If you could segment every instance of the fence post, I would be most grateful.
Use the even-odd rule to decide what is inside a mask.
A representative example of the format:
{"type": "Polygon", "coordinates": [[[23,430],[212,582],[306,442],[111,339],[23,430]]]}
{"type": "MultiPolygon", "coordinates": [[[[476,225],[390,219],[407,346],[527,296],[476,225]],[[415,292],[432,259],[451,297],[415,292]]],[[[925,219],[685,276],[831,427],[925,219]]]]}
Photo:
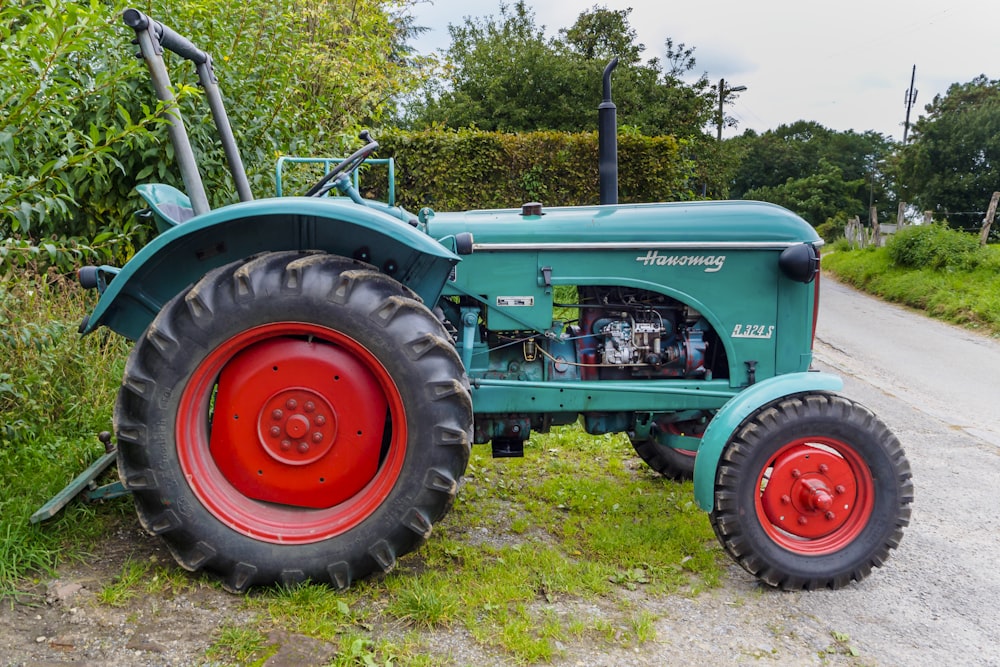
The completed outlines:
{"type": "Polygon", "coordinates": [[[858,216],[854,216],[847,223],[845,227],[845,235],[848,240],[849,244],[852,249],[856,247],[859,248],[864,247],[865,230],[862,227],[858,216]]]}
{"type": "Polygon", "coordinates": [[[900,201],[898,205],[897,218],[897,229],[900,229],[906,224],[905,219],[905,214],[906,202],[900,201]]]}
{"type": "Polygon", "coordinates": [[[1000,199],[1000,192],[994,192],[992,196],[986,216],[984,220],[980,238],[980,245],[985,247],[989,235],[991,226],[996,214],[997,206],[1000,199]]]}
{"type": "Polygon", "coordinates": [[[875,247],[879,247],[881,244],[881,238],[880,229],[877,217],[877,210],[875,206],[870,206],[870,221],[872,229],[872,243],[875,247]]]}

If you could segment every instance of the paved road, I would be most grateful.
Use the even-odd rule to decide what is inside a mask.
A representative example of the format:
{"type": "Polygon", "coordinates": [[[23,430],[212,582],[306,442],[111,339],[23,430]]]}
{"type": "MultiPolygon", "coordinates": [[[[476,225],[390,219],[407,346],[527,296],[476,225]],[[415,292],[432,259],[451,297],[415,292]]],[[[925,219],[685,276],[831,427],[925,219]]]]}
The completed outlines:
{"type": "Polygon", "coordinates": [[[915,492],[912,521],[901,545],[887,565],[861,584],[838,592],[798,595],[788,600],[789,611],[795,610],[849,636],[862,655],[882,665],[1000,665],[1000,521],[997,509],[1000,484],[1000,341],[930,320],[919,314],[869,298],[831,280],[823,280],[816,352],[817,366],[839,372],[846,380],[844,393],[868,405],[891,427],[903,443],[913,468],[915,492]]]}

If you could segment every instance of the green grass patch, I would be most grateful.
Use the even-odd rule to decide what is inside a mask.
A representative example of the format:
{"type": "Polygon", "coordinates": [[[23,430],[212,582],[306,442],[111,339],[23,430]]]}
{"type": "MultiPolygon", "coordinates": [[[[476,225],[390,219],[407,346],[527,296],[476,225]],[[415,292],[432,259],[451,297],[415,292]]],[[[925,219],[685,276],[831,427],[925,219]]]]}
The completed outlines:
{"type": "MultiPolygon", "coordinates": [[[[402,559],[393,573],[358,582],[344,593],[313,585],[258,591],[244,600],[253,620],[238,627],[222,625],[205,657],[212,662],[247,664],[261,662],[274,647],[264,642],[273,628],[330,642],[338,646],[338,664],[432,664],[428,635],[458,632],[522,665],[557,659],[561,645],[580,637],[597,646],[629,646],[653,639],[656,618],[622,603],[622,595],[687,593],[718,584],[725,560],[704,514],[694,506],[691,484],[666,481],[641,463],[624,436],[589,436],[575,425],[532,437],[523,459],[492,459],[488,447],[475,447],[455,506],[423,548],[402,559]]],[[[88,545],[100,542],[123,516],[133,522],[129,499],[90,506],[75,501],[58,517],[42,525],[29,524],[29,515],[103,452],[95,434],[111,428],[111,413],[129,344],[114,335],[100,333],[79,339],[75,326],[91,307],[93,299],[59,275],[9,278],[0,289],[0,418],[0,584],[7,593],[25,590],[24,577],[56,566],[62,558],[83,557],[88,545]]],[[[173,565],[131,559],[97,595],[98,603],[127,608],[151,596],[174,595],[200,583],[173,565]]]]}
{"type": "Polygon", "coordinates": [[[924,311],[930,316],[1000,337],[1000,246],[991,246],[953,251],[950,261],[946,252],[953,244],[941,252],[908,250],[905,254],[897,247],[894,261],[892,247],[846,251],[842,249],[823,256],[823,267],[839,279],[884,299],[924,311]],[[929,256],[928,265],[912,266],[909,259],[929,256]],[[899,257],[906,259],[907,264],[900,264],[899,257]]]}
{"type": "Polygon", "coordinates": [[[206,652],[206,657],[214,664],[226,664],[239,665],[262,664],[267,657],[267,653],[272,653],[278,648],[273,646],[268,650],[268,638],[260,629],[241,625],[226,624],[219,628],[212,644],[206,652]]]}
{"type": "Polygon", "coordinates": [[[340,593],[315,584],[257,593],[247,603],[260,611],[261,626],[276,624],[290,631],[336,643],[347,654],[362,653],[376,665],[405,658],[406,665],[427,655],[429,649],[415,632],[463,632],[488,649],[501,652],[517,664],[545,663],[559,657],[559,645],[575,639],[606,647],[631,646],[654,640],[656,616],[621,601],[617,593],[639,591],[652,596],[690,592],[718,584],[724,561],[705,514],[693,505],[691,484],[666,481],[639,462],[625,437],[590,436],[574,425],[531,438],[524,459],[492,459],[487,448],[474,448],[467,477],[453,508],[424,547],[406,557],[390,575],[365,580],[340,593]]]}
{"type": "Polygon", "coordinates": [[[74,502],[63,513],[42,525],[30,525],[29,516],[105,451],[96,436],[100,431],[110,430],[113,404],[128,348],[124,340],[112,335],[97,334],[81,339],[77,333],[78,324],[91,307],[93,298],[61,274],[51,272],[47,274],[10,274],[0,284],[0,489],[0,595],[15,593],[19,581],[30,573],[46,571],[63,559],[81,557],[89,545],[98,541],[128,503],[112,502],[113,511],[97,510],[74,502]]]}

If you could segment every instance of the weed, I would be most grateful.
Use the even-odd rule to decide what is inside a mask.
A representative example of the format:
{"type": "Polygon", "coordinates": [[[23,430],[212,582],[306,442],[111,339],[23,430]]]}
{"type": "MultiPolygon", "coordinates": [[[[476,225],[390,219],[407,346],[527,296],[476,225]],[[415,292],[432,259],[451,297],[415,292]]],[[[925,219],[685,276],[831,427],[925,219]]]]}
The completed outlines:
{"type": "MultiPolygon", "coordinates": [[[[15,593],[18,580],[33,571],[47,571],[61,559],[80,558],[87,546],[97,541],[115,519],[116,510],[98,513],[93,508],[74,503],[43,527],[29,523],[31,514],[105,451],[96,438],[98,432],[110,429],[112,408],[128,346],[120,338],[95,335],[80,340],[75,328],[88,309],[84,292],[58,273],[41,274],[12,274],[0,286],[0,487],[5,491],[0,499],[0,595],[15,593]]],[[[124,504],[115,500],[110,507],[119,508],[124,504]]]]}
{"type": "Polygon", "coordinates": [[[223,662],[229,664],[245,665],[263,659],[268,638],[259,629],[236,625],[226,625],[218,630],[216,639],[206,651],[206,658],[213,662],[223,662]]]}
{"type": "Polygon", "coordinates": [[[630,617],[630,629],[636,642],[641,643],[645,643],[655,640],[656,636],[655,623],[657,619],[656,615],[650,613],[645,611],[642,611],[630,617]]]}
{"type": "Polygon", "coordinates": [[[456,619],[461,605],[459,594],[455,591],[455,582],[438,572],[429,572],[421,575],[396,577],[389,590],[391,597],[386,607],[388,613],[405,622],[420,627],[450,626],[456,619]]]}
{"type": "Polygon", "coordinates": [[[266,592],[261,597],[248,599],[248,604],[254,607],[264,607],[271,621],[277,621],[291,631],[320,639],[333,640],[356,624],[363,622],[363,614],[352,610],[348,600],[342,595],[325,586],[308,584],[282,588],[272,592],[266,592]]]}
{"type": "MultiPolygon", "coordinates": [[[[397,664],[401,664],[401,658],[395,646],[388,642],[375,642],[366,636],[354,633],[343,637],[339,643],[339,650],[329,667],[392,667],[397,664]]],[[[404,653],[406,665],[432,664],[421,659],[413,659],[404,653]]]]}
{"type": "Polygon", "coordinates": [[[848,634],[835,631],[831,631],[831,635],[835,642],[825,649],[826,653],[831,654],[848,655],[853,657],[857,657],[861,654],[855,647],[850,644],[850,638],[848,634]]]}
{"type": "Polygon", "coordinates": [[[141,592],[151,566],[146,562],[130,560],[126,562],[121,573],[114,582],[102,588],[97,594],[96,598],[100,603],[115,607],[123,607],[141,592]]]}

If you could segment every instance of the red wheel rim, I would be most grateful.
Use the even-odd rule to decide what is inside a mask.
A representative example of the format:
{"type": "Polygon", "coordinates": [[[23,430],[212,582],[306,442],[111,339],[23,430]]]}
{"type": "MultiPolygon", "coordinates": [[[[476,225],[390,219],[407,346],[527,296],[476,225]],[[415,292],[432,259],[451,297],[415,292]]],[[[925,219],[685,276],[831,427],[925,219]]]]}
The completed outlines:
{"type": "MultiPolygon", "coordinates": [[[[701,435],[691,434],[686,433],[677,423],[668,423],[666,426],[666,430],[670,433],[677,436],[684,436],[694,438],[701,438],[701,435]]],[[[670,448],[674,453],[693,458],[697,456],[697,451],[678,448],[670,448]]]]}
{"type": "Polygon", "coordinates": [[[399,477],[406,451],[407,430],[402,399],[388,372],[371,352],[355,340],[339,332],[309,323],[281,322],[248,329],[222,343],[197,366],[180,397],[176,430],[177,453],[182,472],[200,502],[212,515],[236,531],[259,540],[277,543],[312,543],[340,534],[361,523],[387,498],[399,477]]]}
{"type": "Polygon", "coordinates": [[[826,438],[803,438],[787,444],[774,455],[757,479],[756,514],[764,530],[773,541],[789,551],[809,555],[821,555],[836,552],[852,542],[868,524],[874,505],[874,483],[870,469],[854,448],[838,440],[826,438]]]}

